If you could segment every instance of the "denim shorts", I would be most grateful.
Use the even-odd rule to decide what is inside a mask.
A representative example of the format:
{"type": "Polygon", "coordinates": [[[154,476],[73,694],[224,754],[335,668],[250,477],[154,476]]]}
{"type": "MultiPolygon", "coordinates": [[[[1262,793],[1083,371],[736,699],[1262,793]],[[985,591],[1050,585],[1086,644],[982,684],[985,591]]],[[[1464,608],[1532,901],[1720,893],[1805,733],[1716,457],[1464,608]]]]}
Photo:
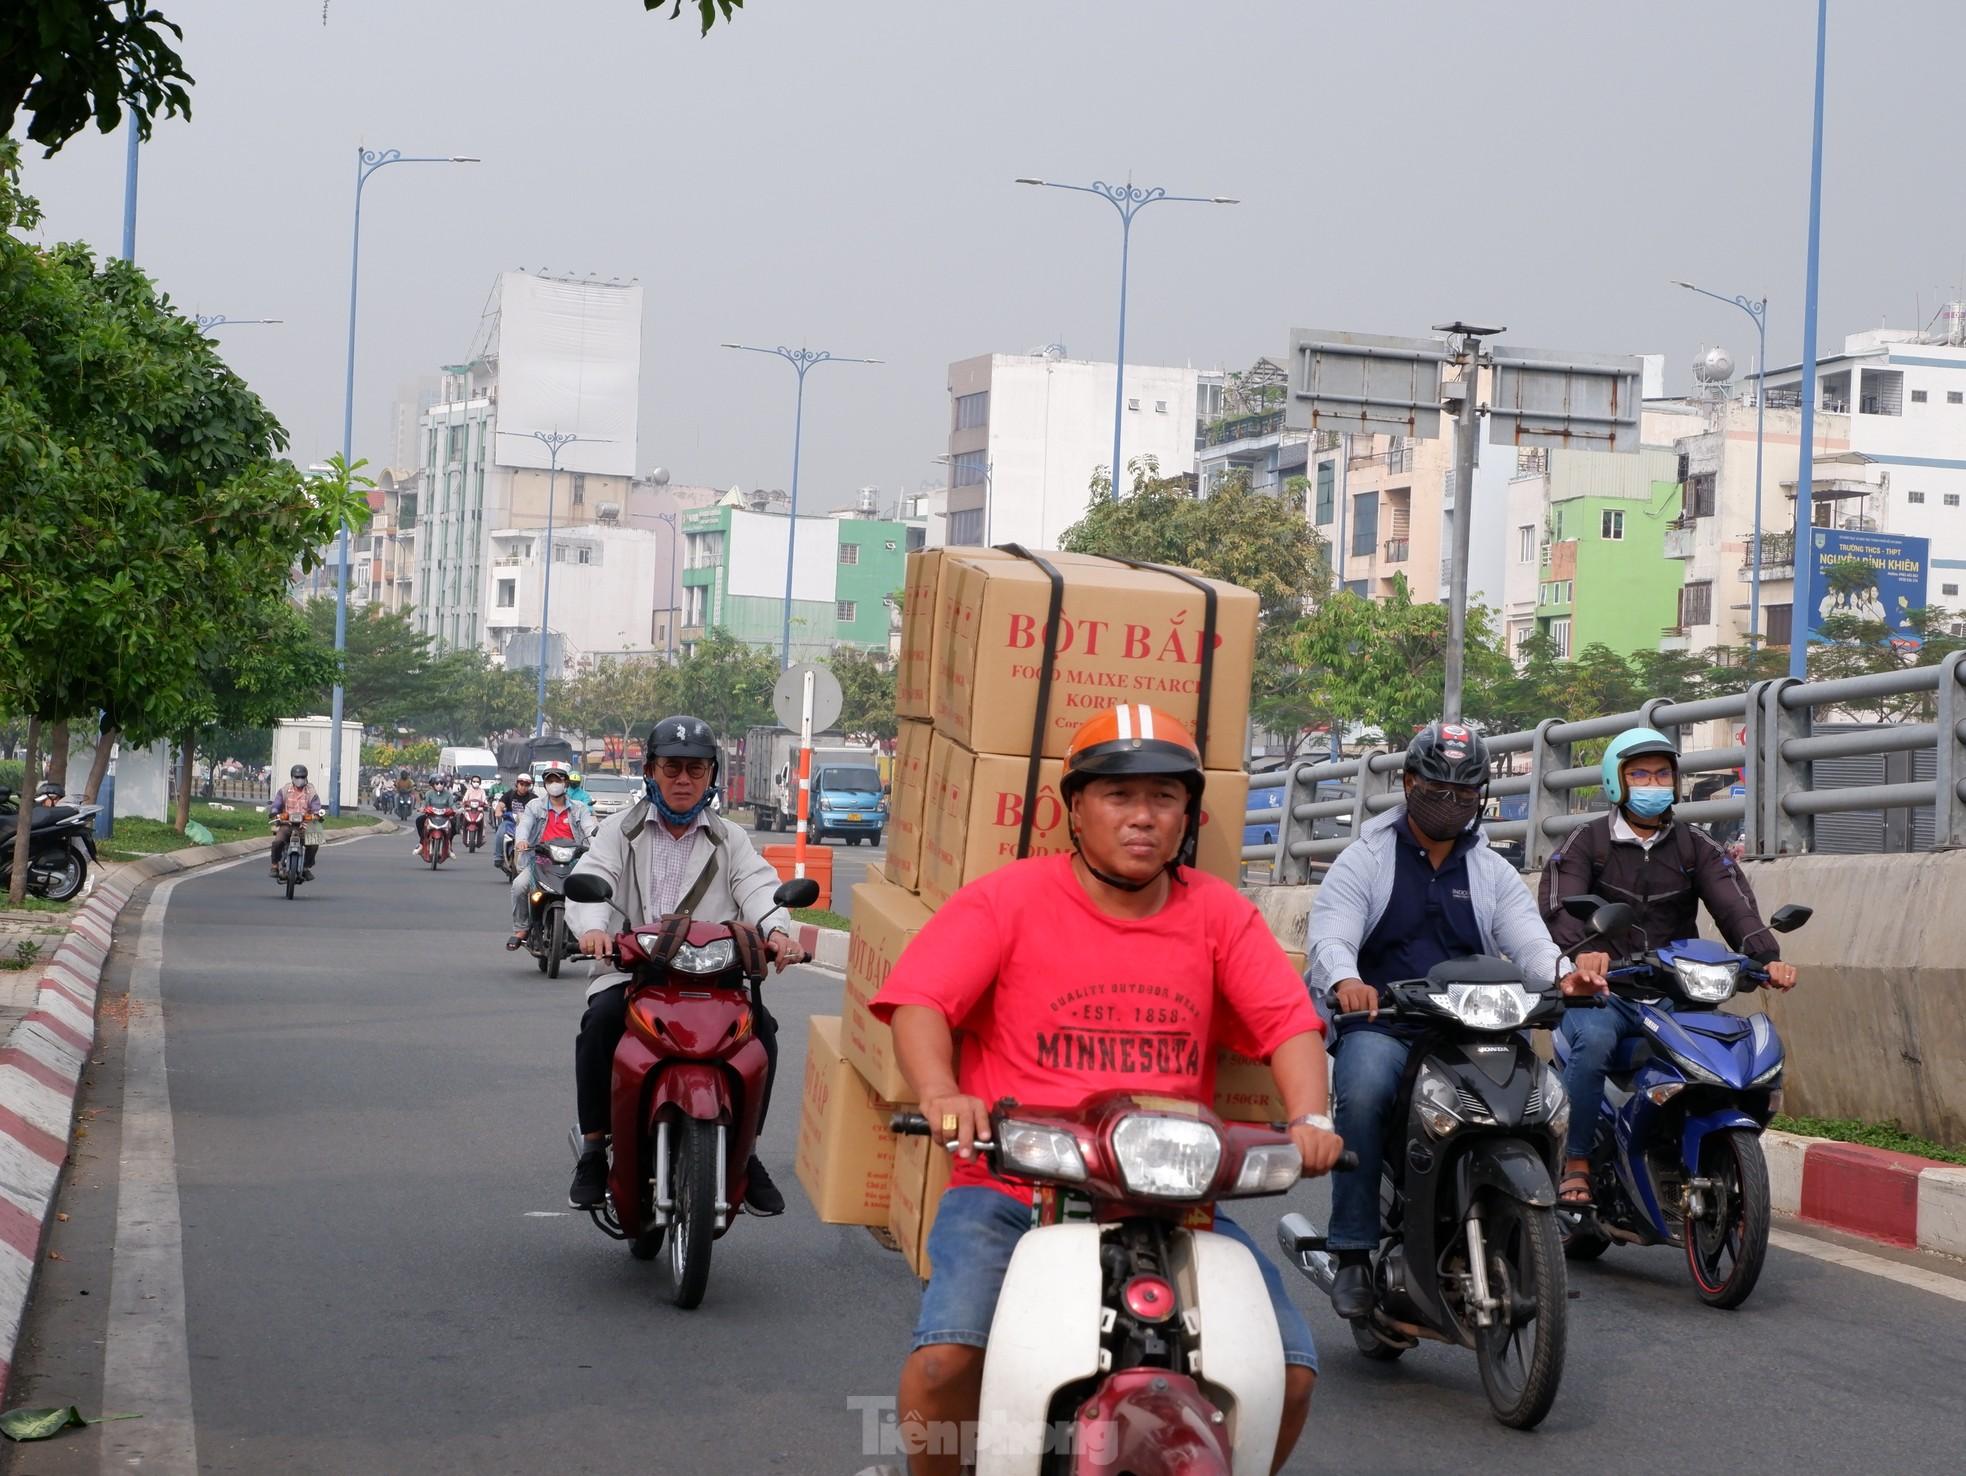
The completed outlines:
{"type": "MultiPolygon", "coordinates": [[[[942,1201],[926,1248],[934,1271],[924,1293],[912,1347],[942,1344],[986,1347],[996,1305],[1017,1241],[1030,1227],[1030,1207],[994,1189],[974,1185],[948,1189],[942,1201]]],[[[1218,1211],[1215,1230],[1248,1246],[1262,1271],[1280,1331],[1286,1364],[1317,1370],[1317,1361],[1311,1331],[1300,1309],[1289,1299],[1280,1271],[1240,1227],[1218,1211]]]]}

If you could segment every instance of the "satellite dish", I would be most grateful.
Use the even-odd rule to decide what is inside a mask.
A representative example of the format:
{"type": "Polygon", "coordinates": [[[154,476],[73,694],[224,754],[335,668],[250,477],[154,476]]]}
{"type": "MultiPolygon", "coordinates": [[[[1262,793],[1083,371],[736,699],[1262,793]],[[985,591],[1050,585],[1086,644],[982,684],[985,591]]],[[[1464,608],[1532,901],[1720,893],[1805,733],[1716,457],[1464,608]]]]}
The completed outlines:
{"type": "Polygon", "coordinates": [[[659,487],[666,487],[670,481],[670,473],[666,468],[657,466],[650,474],[650,482],[659,487]]]}

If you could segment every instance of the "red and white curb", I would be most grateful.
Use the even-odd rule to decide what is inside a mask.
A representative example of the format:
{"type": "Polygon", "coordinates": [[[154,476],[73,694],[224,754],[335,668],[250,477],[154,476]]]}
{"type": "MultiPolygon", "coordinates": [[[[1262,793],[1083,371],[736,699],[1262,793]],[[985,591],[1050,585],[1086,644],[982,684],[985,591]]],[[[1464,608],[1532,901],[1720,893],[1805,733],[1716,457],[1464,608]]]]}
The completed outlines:
{"type": "Polygon", "coordinates": [[[0,1400],[4,1399],[33,1281],[52,1218],[61,1170],[68,1154],[76,1103],[95,1042],[97,1000],[115,922],[134,891],[154,877],[184,871],[218,860],[265,850],[266,841],[255,839],[156,855],[128,865],[93,889],[42,972],[31,1011],[15,1024],[0,1049],[0,1355],[0,1400]]]}
{"type": "Polygon", "coordinates": [[[846,930],[826,929],[810,924],[799,924],[797,942],[811,964],[843,973],[846,967],[850,935],[846,930]]]}
{"type": "Polygon", "coordinates": [[[1774,1131],[1763,1134],[1773,1209],[1779,1214],[1896,1246],[1966,1257],[1966,1167],[1943,1164],[1904,1153],[1774,1131]]]}

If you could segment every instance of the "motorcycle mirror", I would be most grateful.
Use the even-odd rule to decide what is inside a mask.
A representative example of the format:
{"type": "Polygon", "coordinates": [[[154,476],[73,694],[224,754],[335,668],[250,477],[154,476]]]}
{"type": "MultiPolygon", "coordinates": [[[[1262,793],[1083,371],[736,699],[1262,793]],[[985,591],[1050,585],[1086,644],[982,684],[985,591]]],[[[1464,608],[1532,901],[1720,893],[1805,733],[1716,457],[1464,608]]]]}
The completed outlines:
{"type": "Polygon", "coordinates": [[[610,901],[612,896],[612,887],[606,878],[594,874],[577,872],[567,877],[562,889],[563,894],[568,900],[583,903],[604,903],[610,901]]]}
{"type": "Polygon", "coordinates": [[[1813,908],[1799,904],[1786,904],[1777,910],[1771,917],[1769,925],[1772,930],[1785,933],[1801,928],[1813,915],[1813,908]]]}
{"type": "Polygon", "coordinates": [[[797,878],[783,882],[774,894],[775,905],[790,909],[800,909],[812,907],[818,899],[820,890],[817,881],[811,878],[797,878]]]}
{"type": "Polygon", "coordinates": [[[1584,894],[1564,897],[1561,904],[1565,912],[1573,918],[1587,921],[1591,920],[1599,909],[1607,905],[1606,900],[1593,894],[1584,894]]]}
{"type": "Polygon", "coordinates": [[[1629,928],[1636,921],[1636,914],[1629,905],[1622,903],[1602,903],[1588,918],[1593,935],[1600,939],[1629,928]]]}

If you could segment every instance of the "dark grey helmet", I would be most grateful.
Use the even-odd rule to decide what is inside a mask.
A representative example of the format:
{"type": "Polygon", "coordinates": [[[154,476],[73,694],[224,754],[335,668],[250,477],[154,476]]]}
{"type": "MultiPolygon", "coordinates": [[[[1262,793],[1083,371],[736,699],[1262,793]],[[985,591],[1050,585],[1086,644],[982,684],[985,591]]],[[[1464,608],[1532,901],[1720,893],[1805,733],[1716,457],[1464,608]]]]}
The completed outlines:
{"type": "Polygon", "coordinates": [[[1464,723],[1432,722],[1412,739],[1406,751],[1404,769],[1422,779],[1455,785],[1480,786],[1487,784],[1489,759],[1486,744],[1479,732],[1464,723]]]}
{"type": "Polygon", "coordinates": [[[714,788],[720,777],[721,755],[713,729],[702,719],[688,715],[673,715],[660,720],[651,727],[645,747],[645,763],[660,758],[697,758],[710,760],[712,766],[711,783],[714,788]]]}
{"type": "Polygon", "coordinates": [[[294,764],[290,770],[290,779],[305,780],[308,776],[308,768],[303,764],[294,764]]]}

